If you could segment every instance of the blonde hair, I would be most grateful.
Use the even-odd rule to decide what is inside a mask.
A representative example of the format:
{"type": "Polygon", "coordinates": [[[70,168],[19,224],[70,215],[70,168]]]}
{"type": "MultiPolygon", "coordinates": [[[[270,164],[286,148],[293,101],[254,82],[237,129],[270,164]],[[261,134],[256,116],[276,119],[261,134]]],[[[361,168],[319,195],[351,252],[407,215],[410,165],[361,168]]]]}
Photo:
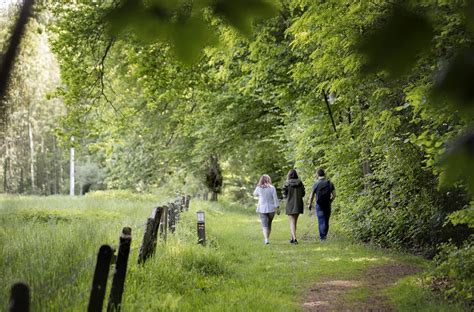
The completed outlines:
{"type": "Polygon", "coordinates": [[[265,174],[261,176],[257,185],[257,186],[262,187],[267,187],[272,185],[271,179],[269,175],[265,174]]]}

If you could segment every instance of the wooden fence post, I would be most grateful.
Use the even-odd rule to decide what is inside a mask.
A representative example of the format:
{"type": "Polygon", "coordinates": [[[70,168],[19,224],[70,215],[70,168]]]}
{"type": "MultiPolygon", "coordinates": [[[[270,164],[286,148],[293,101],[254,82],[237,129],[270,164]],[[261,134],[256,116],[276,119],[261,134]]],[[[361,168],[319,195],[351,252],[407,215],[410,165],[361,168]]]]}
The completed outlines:
{"type": "Polygon", "coordinates": [[[108,245],[102,245],[99,250],[97,257],[97,260],[92,286],[88,308],[88,312],[101,312],[107,284],[107,280],[109,272],[111,260],[113,253],[112,248],[108,245]]]}
{"type": "Polygon", "coordinates": [[[163,207],[164,210],[161,218],[160,225],[160,235],[163,240],[166,241],[167,237],[168,219],[168,205],[163,207]]]}
{"type": "Polygon", "coordinates": [[[148,218],[146,227],[141,247],[140,248],[138,263],[140,264],[145,262],[155,251],[157,242],[158,230],[160,225],[160,221],[162,217],[164,209],[163,207],[157,207],[152,210],[151,218],[148,218]]]}
{"type": "Polygon", "coordinates": [[[153,252],[155,250],[158,238],[158,231],[162,217],[164,210],[164,208],[162,207],[157,207],[153,209],[152,213],[152,217],[154,220],[154,226],[152,234],[153,242],[153,252]]]}
{"type": "Polygon", "coordinates": [[[107,310],[108,312],[113,311],[120,311],[120,307],[122,299],[124,288],[128,260],[130,251],[131,239],[131,231],[132,231],[130,227],[124,227],[121,234],[114,274],[111,287],[107,310]]]}
{"type": "Polygon", "coordinates": [[[142,244],[140,248],[138,262],[138,264],[144,263],[146,260],[150,255],[150,249],[155,220],[152,218],[148,218],[147,221],[145,230],[143,235],[142,244]]]}
{"type": "Polygon", "coordinates": [[[20,282],[14,284],[11,289],[10,305],[9,310],[11,312],[28,312],[29,310],[30,297],[29,293],[29,289],[27,284],[20,282]]]}
{"type": "Polygon", "coordinates": [[[169,207],[168,214],[169,217],[168,224],[170,232],[170,233],[174,233],[176,225],[176,221],[177,207],[174,203],[171,203],[167,206],[169,207]]]}
{"type": "Polygon", "coordinates": [[[189,210],[189,208],[191,197],[190,195],[186,195],[184,207],[185,207],[184,210],[187,211],[189,210]]]}

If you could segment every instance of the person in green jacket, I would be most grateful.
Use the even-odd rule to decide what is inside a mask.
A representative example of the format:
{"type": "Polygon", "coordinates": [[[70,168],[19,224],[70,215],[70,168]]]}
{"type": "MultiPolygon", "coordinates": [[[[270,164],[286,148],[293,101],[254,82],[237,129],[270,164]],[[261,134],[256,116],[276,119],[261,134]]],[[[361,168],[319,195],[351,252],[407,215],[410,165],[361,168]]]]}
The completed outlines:
{"type": "Polygon", "coordinates": [[[297,222],[299,214],[303,214],[304,206],[303,202],[303,198],[305,195],[305,190],[304,186],[302,182],[298,177],[298,175],[295,169],[291,169],[288,174],[287,179],[284,184],[282,189],[283,197],[287,199],[286,202],[286,213],[289,217],[291,237],[290,244],[298,244],[296,236],[297,222]]]}

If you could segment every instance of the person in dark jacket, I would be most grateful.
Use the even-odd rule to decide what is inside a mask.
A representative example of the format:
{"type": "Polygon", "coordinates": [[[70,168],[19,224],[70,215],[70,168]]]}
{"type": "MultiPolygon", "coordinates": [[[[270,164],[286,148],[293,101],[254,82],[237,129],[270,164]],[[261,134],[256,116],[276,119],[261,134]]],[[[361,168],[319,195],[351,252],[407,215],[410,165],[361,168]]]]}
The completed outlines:
{"type": "Polygon", "coordinates": [[[313,201],[315,198],[316,202],[315,208],[318,221],[318,227],[321,241],[325,241],[327,237],[329,229],[329,221],[331,214],[331,202],[335,199],[336,195],[335,186],[330,180],[326,179],[326,175],[324,169],[318,169],[316,175],[317,173],[317,181],[314,183],[308,205],[308,209],[311,210],[313,201]]]}
{"type": "Polygon", "coordinates": [[[298,175],[295,169],[291,169],[288,174],[287,179],[284,184],[282,189],[283,197],[287,199],[286,202],[286,213],[289,217],[291,237],[290,243],[294,244],[298,244],[296,236],[297,222],[299,214],[303,214],[304,206],[303,202],[303,198],[305,195],[305,190],[304,186],[302,182],[298,177],[298,175]]]}

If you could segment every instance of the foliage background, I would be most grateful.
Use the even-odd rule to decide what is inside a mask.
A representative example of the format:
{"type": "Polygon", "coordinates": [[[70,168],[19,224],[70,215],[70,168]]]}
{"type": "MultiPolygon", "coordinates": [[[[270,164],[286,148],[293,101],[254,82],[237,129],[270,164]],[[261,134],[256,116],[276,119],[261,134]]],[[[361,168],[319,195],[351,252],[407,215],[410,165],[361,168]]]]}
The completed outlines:
{"type": "MultiPolygon", "coordinates": [[[[30,193],[38,192],[38,181],[52,179],[40,171],[39,159],[58,146],[69,147],[71,137],[76,137],[75,146],[85,164],[92,163],[106,174],[94,178],[102,187],[148,191],[163,186],[199,192],[220,192],[220,186],[211,190],[205,181],[213,159],[219,160],[213,166],[222,170],[223,190],[238,200],[247,201],[260,174],[268,173],[276,186],[282,185],[288,168],[296,168],[308,189],[313,182],[315,169],[324,167],[337,189],[338,199],[334,209],[347,235],[355,240],[411,251],[433,257],[438,253],[439,270],[434,280],[447,278],[457,294],[446,288],[446,296],[472,302],[472,280],[461,260],[466,257],[468,269],[472,271],[472,193],[472,133],[472,100],[469,92],[472,50],[471,7],[469,1],[426,1],[398,3],[387,1],[370,2],[289,0],[273,1],[222,1],[152,1],[146,5],[141,1],[84,1],[79,4],[58,4],[41,8],[32,27],[46,28],[61,71],[61,83],[55,96],[38,104],[44,112],[54,106],[50,101],[63,102],[61,126],[56,129],[60,142],[35,144],[25,129],[50,129],[39,123],[49,118],[39,116],[22,128],[17,125],[11,128],[22,141],[12,146],[4,145],[5,155],[30,155],[14,166],[3,157],[4,191],[24,190],[25,180],[29,176],[30,193]],[[450,214],[457,221],[449,223],[450,214]],[[27,143],[29,153],[22,152],[27,143]],[[51,12],[51,20],[43,18],[51,12]]],[[[13,107],[19,114],[28,101],[19,98],[13,107]]],[[[20,87],[13,84],[11,100],[20,87]]],[[[49,170],[62,178],[61,169],[49,170]]],[[[36,138],[52,137],[49,132],[36,138]]],[[[20,64],[15,74],[21,75],[20,64]]],[[[45,90],[38,97],[44,100],[45,90]]]]}

